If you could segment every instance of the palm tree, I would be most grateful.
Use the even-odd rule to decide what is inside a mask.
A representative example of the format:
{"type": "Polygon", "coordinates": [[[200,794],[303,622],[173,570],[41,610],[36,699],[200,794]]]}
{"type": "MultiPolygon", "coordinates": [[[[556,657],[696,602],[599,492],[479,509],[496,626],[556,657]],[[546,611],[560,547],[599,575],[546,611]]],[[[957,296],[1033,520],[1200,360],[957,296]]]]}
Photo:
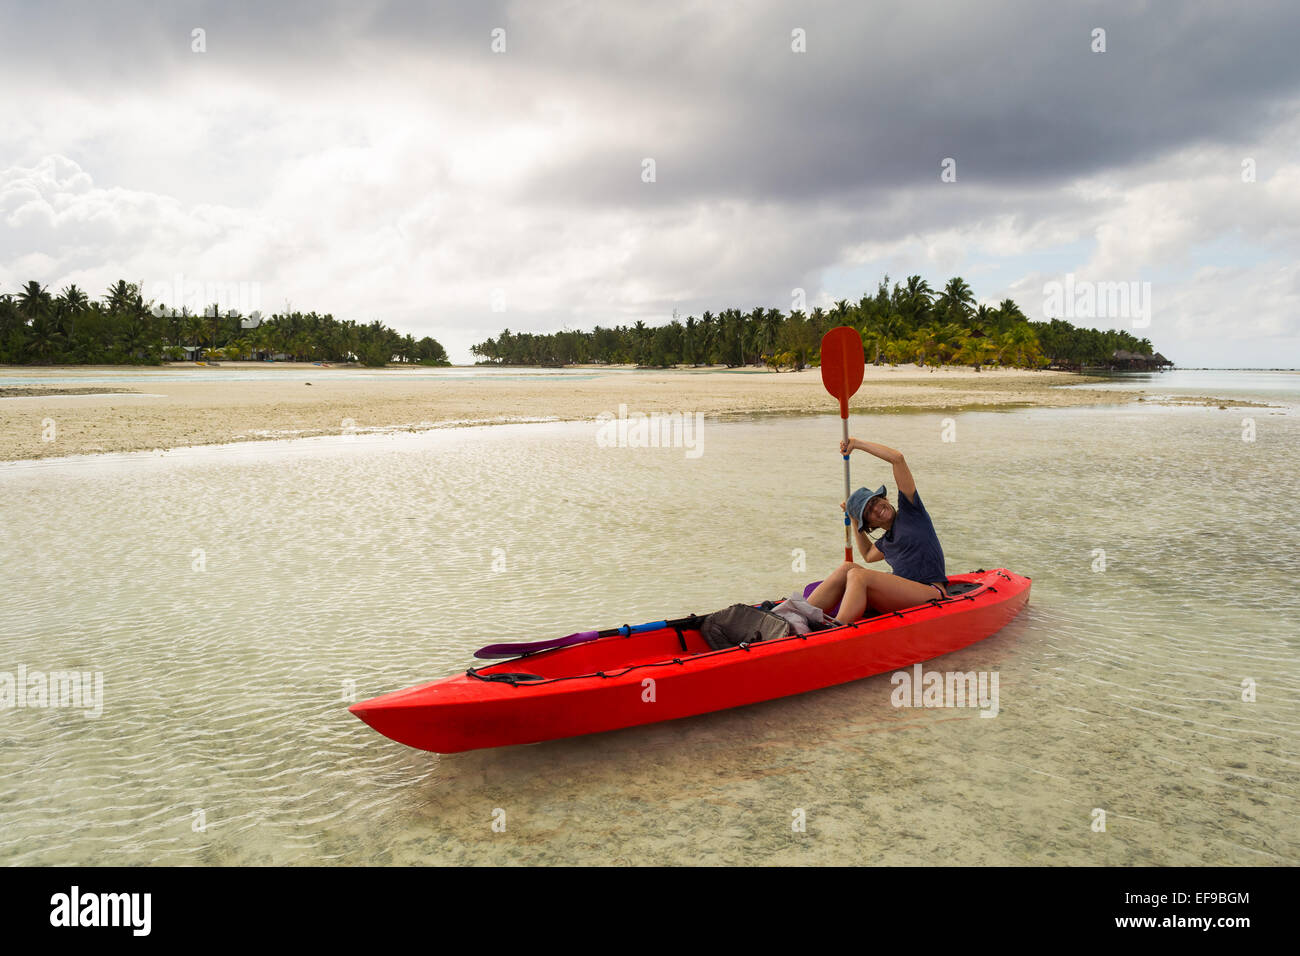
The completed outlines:
{"type": "Polygon", "coordinates": [[[638,319],[632,328],[634,353],[633,360],[636,365],[646,364],[648,349],[648,329],[644,322],[638,319]]]}
{"type": "Polygon", "coordinates": [[[960,346],[952,357],[954,362],[973,366],[977,372],[982,366],[992,361],[996,354],[996,349],[993,343],[986,337],[968,337],[961,340],[960,346]]]}
{"type": "MultiPolygon", "coordinates": [[[[258,353],[265,353],[268,358],[272,352],[277,351],[274,347],[274,327],[270,324],[264,323],[252,331],[251,339],[253,349],[258,353]]],[[[353,349],[355,355],[357,350],[353,349]]]]}
{"type": "Polygon", "coordinates": [[[726,309],[719,316],[719,333],[720,357],[729,368],[744,364],[742,339],[743,331],[743,317],[738,309],[726,309]]]}
{"type": "Polygon", "coordinates": [[[758,361],[762,351],[762,340],[763,322],[766,309],[757,306],[744,320],[744,339],[747,346],[745,359],[752,357],[758,361]]]}
{"type": "Polygon", "coordinates": [[[1036,367],[1041,364],[1042,352],[1037,336],[1028,323],[1020,322],[997,337],[995,343],[999,362],[1012,364],[1019,367],[1036,367]]]}
{"type": "Polygon", "coordinates": [[[174,346],[180,346],[184,333],[184,317],[189,315],[187,307],[183,307],[180,312],[171,308],[164,317],[164,337],[168,344],[174,346]]]}
{"type": "Polygon", "coordinates": [[[218,346],[218,336],[220,328],[221,317],[219,304],[213,303],[205,314],[205,320],[204,324],[209,332],[208,337],[211,348],[216,349],[218,346]]]}
{"type": "Polygon", "coordinates": [[[825,311],[821,306],[815,306],[807,318],[812,332],[819,340],[825,333],[828,329],[830,324],[825,311]]]}
{"type": "Polygon", "coordinates": [[[64,288],[60,294],[60,299],[65,307],[73,311],[79,310],[85,308],[89,301],[88,297],[84,291],[79,289],[75,284],[71,284],[64,288]]]}
{"type": "Polygon", "coordinates": [[[762,319],[761,341],[762,345],[761,351],[771,354],[775,351],[777,337],[783,321],[784,317],[779,309],[769,308],[762,319]]]}
{"type": "Polygon", "coordinates": [[[29,343],[33,354],[40,359],[50,359],[56,352],[58,348],[57,330],[48,315],[41,313],[32,322],[30,330],[29,343]]]}
{"type": "Polygon", "coordinates": [[[906,287],[900,290],[896,286],[896,292],[899,292],[898,312],[907,318],[914,328],[920,324],[932,307],[933,292],[926,281],[919,275],[908,276],[906,287]]]}
{"type": "Polygon", "coordinates": [[[875,297],[864,293],[855,307],[858,328],[860,332],[867,328],[877,314],[875,297]]]}
{"type": "Polygon", "coordinates": [[[110,312],[128,312],[135,303],[138,293],[138,288],[128,283],[124,280],[119,279],[117,283],[109,287],[105,299],[110,312]]]}
{"type": "Polygon", "coordinates": [[[896,365],[913,360],[914,349],[910,338],[902,338],[889,341],[884,351],[885,361],[892,365],[896,365]]]}
{"type": "Polygon", "coordinates": [[[930,328],[924,329],[915,329],[903,341],[904,347],[903,351],[909,360],[920,366],[926,365],[934,351],[934,345],[931,340],[930,328]]]}
{"type": "Polygon", "coordinates": [[[879,332],[887,339],[891,340],[903,336],[907,330],[907,323],[903,316],[894,311],[879,321],[879,332]]]}
{"type": "Polygon", "coordinates": [[[965,338],[965,331],[962,325],[956,322],[949,322],[934,329],[933,337],[939,348],[938,352],[941,364],[949,361],[961,347],[965,338]]]}
{"type": "Polygon", "coordinates": [[[149,347],[154,344],[146,329],[138,323],[130,320],[123,322],[122,328],[117,340],[124,352],[133,358],[147,358],[149,347]]]}
{"type": "Polygon", "coordinates": [[[185,314],[182,318],[182,326],[185,339],[196,349],[202,347],[202,337],[205,321],[201,315],[185,314]]]}
{"type": "Polygon", "coordinates": [[[716,336],[716,321],[712,312],[707,310],[702,313],[700,322],[701,330],[701,354],[705,364],[712,364],[713,352],[716,336]]]}
{"type": "Polygon", "coordinates": [[[880,364],[884,356],[889,343],[889,338],[877,327],[862,333],[865,360],[870,364],[880,364]]]}
{"type": "Polygon", "coordinates": [[[998,333],[1005,332],[1017,324],[1027,322],[1027,318],[1018,306],[1012,299],[1008,298],[999,303],[991,315],[991,330],[998,333]]]}
{"type": "Polygon", "coordinates": [[[949,321],[958,322],[965,322],[970,315],[974,301],[974,296],[968,284],[959,277],[954,277],[948,281],[939,300],[940,307],[947,315],[949,321]]]}
{"type": "Polygon", "coordinates": [[[795,310],[787,319],[778,333],[777,346],[780,355],[785,361],[781,364],[789,364],[796,369],[801,369],[807,364],[819,340],[819,336],[812,322],[799,310],[795,310]]]}
{"type": "Polygon", "coordinates": [[[76,317],[79,312],[86,307],[89,301],[87,295],[74,284],[70,284],[61,291],[57,304],[60,312],[68,317],[69,326],[67,336],[70,343],[75,334],[76,317]]]}
{"type": "Polygon", "coordinates": [[[20,311],[29,322],[33,322],[48,310],[52,301],[50,295],[43,286],[34,280],[26,283],[18,297],[20,311]]]}
{"type": "Polygon", "coordinates": [[[846,299],[836,300],[829,316],[834,320],[835,326],[848,324],[849,304],[846,299]]]}

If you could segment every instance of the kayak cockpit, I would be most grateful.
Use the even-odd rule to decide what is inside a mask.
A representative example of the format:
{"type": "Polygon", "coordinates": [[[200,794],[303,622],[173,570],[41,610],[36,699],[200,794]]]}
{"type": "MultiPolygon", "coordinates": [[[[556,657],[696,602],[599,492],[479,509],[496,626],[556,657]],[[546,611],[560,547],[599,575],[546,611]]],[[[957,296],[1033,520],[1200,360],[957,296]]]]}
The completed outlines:
{"type": "Polygon", "coordinates": [[[610,636],[578,645],[535,653],[474,669],[474,676],[486,679],[501,679],[494,675],[524,673],[547,679],[579,676],[704,653],[712,650],[696,628],[683,628],[679,631],[672,627],[625,636],[610,636]]]}
{"type": "MultiPolygon", "coordinates": [[[[583,676],[715,652],[701,634],[697,624],[702,618],[686,618],[697,622],[695,626],[671,626],[624,635],[612,635],[581,643],[533,652],[496,663],[472,669],[470,676],[483,680],[525,683],[532,679],[550,680],[583,676]]],[[[859,622],[887,617],[898,617],[932,605],[969,600],[988,584],[982,571],[949,580],[947,600],[929,602],[898,612],[869,611],[859,622]]]]}

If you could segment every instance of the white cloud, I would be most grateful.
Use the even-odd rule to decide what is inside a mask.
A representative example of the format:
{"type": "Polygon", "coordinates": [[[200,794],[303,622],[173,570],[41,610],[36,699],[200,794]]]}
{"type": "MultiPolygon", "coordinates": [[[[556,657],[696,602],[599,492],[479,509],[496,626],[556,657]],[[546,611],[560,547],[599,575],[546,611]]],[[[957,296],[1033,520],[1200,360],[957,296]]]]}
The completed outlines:
{"type": "MultiPolygon", "coordinates": [[[[188,54],[188,28],[151,20],[137,37],[152,60],[120,59],[121,25],[70,27],[63,56],[85,68],[61,73],[46,56],[14,61],[3,79],[17,109],[0,132],[0,154],[13,164],[0,173],[0,287],[75,282],[96,295],[118,278],[166,286],[177,274],[199,284],[257,284],[264,312],[291,304],[437,337],[462,361],[470,344],[499,331],[667,321],[672,309],[789,307],[789,289],[807,288],[810,306],[873,292],[878,274],[965,275],[982,303],[1013,296],[1031,316],[1041,316],[1043,283],[1072,270],[1081,280],[1152,279],[1156,294],[1152,337],[1164,352],[1212,355],[1215,337],[1292,335],[1297,323],[1293,275],[1281,264],[1300,260],[1300,167],[1294,158],[1297,104],[1283,101],[1241,142],[1212,131],[1170,152],[1157,144],[1137,162],[1122,150],[1102,151],[1080,171],[1056,171],[1051,151],[1015,176],[1020,155],[1042,156],[1041,119],[1074,107],[1058,134],[1095,128],[1069,84],[1031,65],[1051,58],[1051,30],[1025,8],[1005,7],[936,32],[924,15],[899,14],[890,43],[866,60],[854,40],[862,11],[829,7],[808,21],[810,52],[802,60],[789,53],[785,13],[758,9],[750,20],[686,5],[669,25],[635,9],[574,10],[556,21],[530,5],[506,6],[511,52],[494,58],[487,50],[486,13],[456,9],[438,13],[382,5],[284,36],[285,23],[211,23],[208,55],[188,54]],[[1006,77],[987,68],[991,50],[967,49],[968,29],[992,44],[1001,34],[993,22],[1037,25],[1038,42],[1006,77]],[[939,184],[935,156],[962,155],[960,182],[939,184]],[[959,74],[997,88],[973,91],[928,66],[941,60],[959,74]],[[639,183],[639,162],[647,154],[660,161],[660,182],[639,183]],[[1239,182],[1244,156],[1258,160],[1258,183],[1239,182]],[[506,291],[507,313],[490,311],[494,289],[506,291]],[[966,100],[978,117],[948,128],[966,100]],[[1037,77],[1041,105],[1023,91],[1037,77]],[[894,92],[930,90],[903,102],[894,92]]],[[[1134,124],[1111,107],[1098,112],[1130,134],[1159,130],[1160,114],[1134,124]]],[[[1166,102],[1186,112],[1173,83],[1166,102]]]]}

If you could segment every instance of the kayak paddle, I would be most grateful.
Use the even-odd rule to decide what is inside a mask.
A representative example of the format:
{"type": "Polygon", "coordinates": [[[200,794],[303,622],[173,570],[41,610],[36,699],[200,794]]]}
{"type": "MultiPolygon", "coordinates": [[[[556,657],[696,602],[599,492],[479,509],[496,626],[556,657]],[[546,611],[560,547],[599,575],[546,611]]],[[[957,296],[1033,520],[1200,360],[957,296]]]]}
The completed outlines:
{"type": "Polygon", "coordinates": [[[637,633],[669,627],[688,627],[697,625],[701,617],[694,615],[674,620],[664,620],[637,625],[624,625],[606,630],[578,632],[564,637],[540,641],[519,643],[501,643],[486,646],[476,651],[473,656],[481,659],[508,658],[536,652],[570,646],[610,636],[628,636],[633,633],[637,633]]]}
{"type": "MultiPolygon", "coordinates": [[[[847,442],[848,400],[860,387],[864,374],[864,351],[859,333],[851,327],[843,326],[831,330],[823,337],[821,347],[821,372],[824,385],[831,394],[839,399],[844,437],[847,442]]],[[[692,616],[671,621],[659,621],[638,625],[626,625],[604,630],[579,632],[559,638],[532,642],[495,644],[486,646],[474,652],[474,657],[481,659],[507,658],[584,643],[604,637],[629,634],[677,626],[692,626],[699,623],[699,616],[692,616]]],[[[844,518],[846,549],[846,560],[852,560],[850,520],[846,511],[844,518]]],[[[849,496],[849,454],[844,454],[846,504],[849,496]]]]}
{"type": "MultiPolygon", "coordinates": [[[[863,379],[865,367],[864,350],[860,336],[856,329],[848,326],[840,326],[829,331],[823,336],[821,346],[821,372],[823,383],[830,394],[839,400],[843,439],[848,442],[848,400],[859,388],[863,379]]],[[[845,561],[852,561],[852,535],[850,518],[846,510],[844,516],[845,546],[845,561]]],[[[846,507],[851,493],[850,485],[849,454],[844,453],[844,490],[846,507]]]]}

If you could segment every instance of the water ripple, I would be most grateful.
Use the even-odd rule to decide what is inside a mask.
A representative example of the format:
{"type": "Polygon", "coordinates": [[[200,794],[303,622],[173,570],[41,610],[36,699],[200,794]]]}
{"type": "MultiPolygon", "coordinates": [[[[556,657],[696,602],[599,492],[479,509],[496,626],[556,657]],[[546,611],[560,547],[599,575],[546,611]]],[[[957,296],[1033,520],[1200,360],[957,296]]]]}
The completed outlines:
{"type": "MultiPolygon", "coordinates": [[[[440,757],[408,750],[375,734],[346,712],[348,702],[454,672],[485,642],[550,636],[781,596],[837,563],[840,472],[816,458],[839,437],[835,418],[710,423],[699,460],[672,449],[601,449],[585,425],[505,426],[351,443],[340,441],[0,469],[0,560],[8,587],[0,615],[0,669],[101,671],[104,714],[36,707],[0,713],[0,862],[11,865],[469,864],[597,862],[1208,865],[1300,862],[1293,817],[1300,790],[1300,658],[1290,553],[1260,542],[1296,540],[1297,518],[1268,505],[1300,494],[1293,458],[1300,421],[1280,417],[1244,455],[1211,409],[959,414],[957,443],[941,442],[940,416],[862,416],[859,432],[906,449],[954,570],[1007,565],[1035,577],[1031,607],[1000,634],[926,667],[999,673],[1000,713],[993,721],[963,711],[893,708],[889,675],[738,710],[574,740],[440,757]],[[1108,812],[1106,835],[1090,830],[1094,807],[1108,812]],[[791,832],[794,809],[807,812],[807,832],[791,832]],[[492,830],[494,809],[507,811],[506,833],[492,830]]],[[[855,480],[889,480],[882,470],[855,460],[855,480]]]]}

